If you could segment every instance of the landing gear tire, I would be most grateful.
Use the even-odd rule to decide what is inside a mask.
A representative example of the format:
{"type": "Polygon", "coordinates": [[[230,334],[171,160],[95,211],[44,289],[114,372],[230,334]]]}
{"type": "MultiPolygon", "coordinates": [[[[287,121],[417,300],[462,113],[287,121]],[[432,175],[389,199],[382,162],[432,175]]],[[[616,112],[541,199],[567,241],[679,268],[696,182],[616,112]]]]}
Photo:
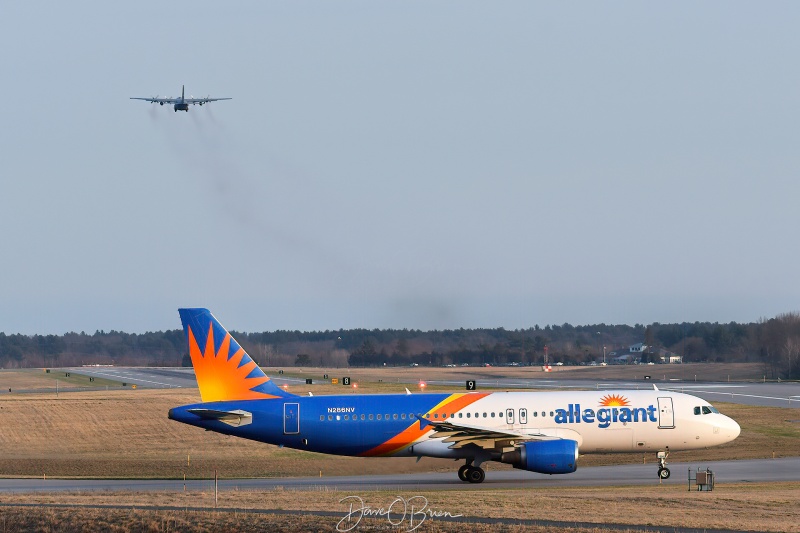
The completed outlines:
{"type": "Polygon", "coordinates": [[[659,478],[662,479],[668,479],[670,476],[670,470],[667,468],[659,468],[658,473],[659,478]]]}
{"type": "Polygon", "coordinates": [[[469,470],[469,469],[473,468],[469,465],[464,465],[459,468],[458,472],[458,476],[461,481],[467,482],[468,480],[467,474],[469,470]]]}
{"type": "Polygon", "coordinates": [[[466,473],[467,479],[470,483],[482,483],[485,478],[485,474],[484,470],[479,467],[469,467],[466,473]]]}

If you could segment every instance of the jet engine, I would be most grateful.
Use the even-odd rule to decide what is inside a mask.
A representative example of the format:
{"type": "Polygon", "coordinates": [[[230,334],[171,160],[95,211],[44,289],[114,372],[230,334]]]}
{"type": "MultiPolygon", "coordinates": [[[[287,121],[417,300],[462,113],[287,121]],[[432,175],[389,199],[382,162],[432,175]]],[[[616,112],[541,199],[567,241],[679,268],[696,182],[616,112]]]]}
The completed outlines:
{"type": "Polygon", "coordinates": [[[533,441],[526,442],[518,446],[513,451],[502,453],[501,462],[510,464],[515,468],[546,474],[559,474],[572,473],[577,469],[578,445],[576,441],[568,439],[533,441]]]}

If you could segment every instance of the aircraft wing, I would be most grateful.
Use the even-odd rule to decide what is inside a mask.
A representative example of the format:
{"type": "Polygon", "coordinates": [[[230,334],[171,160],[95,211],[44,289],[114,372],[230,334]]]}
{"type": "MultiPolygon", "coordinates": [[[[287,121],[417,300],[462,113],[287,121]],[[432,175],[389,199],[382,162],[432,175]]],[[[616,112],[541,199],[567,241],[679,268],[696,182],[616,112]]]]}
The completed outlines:
{"type": "Polygon", "coordinates": [[[444,437],[444,442],[453,443],[450,448],[461,448],[468,445],[476,445],[484,449],[499,450],[513,446],[521,441],[548,440],[556,440],[563,437],[538,432],[534,433],[523,433],[518,431],[484,427],[477,425],[466,424],[447,421],[435,422],[419,417],[421,427],[432,426],[437,437],[444,437]]]}
{"type": "Polygon", "coordinates": [[[201,418],[211,420],[217,420],[232,426],[244,426],[252,423],[252,413],[241,410],[236,410],[228,411],[200,408],[195,408],[193,409],[188,409],[189,412],[200,417],[201,418]]]}
{"type": "Polygon", "coordinates": [[[155,97],[149,98],[135,97],[131,97],[130,99],[142,100],[153,103],[166,104],[174,104],[178,102],[178,99],[172,98],[163,98],[155,97]]]}
{"type": "Polygon", "coordinates": [[[233,98],[211,98],[208,97],[204,98],[198,98],[200,99],[190,98],[184,99],[184,103],[196,105],[197,104],[201,105],[209,102],[225,100],[230,100],[233,98]]]}

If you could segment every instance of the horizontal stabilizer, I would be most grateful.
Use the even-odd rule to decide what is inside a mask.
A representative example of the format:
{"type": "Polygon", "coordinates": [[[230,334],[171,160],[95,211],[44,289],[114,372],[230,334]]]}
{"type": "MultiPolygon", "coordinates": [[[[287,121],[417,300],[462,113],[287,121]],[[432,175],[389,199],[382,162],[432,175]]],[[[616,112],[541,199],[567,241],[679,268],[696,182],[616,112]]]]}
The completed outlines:
{"type": "Polygon", "coordinates": [[[252,424],[252,413],[241,410],[226,411],[201,408],[194,408],[192,409],[188,409],[189,412],[204,419],[213,420],[217,420],[232,426],[242,426],[252,424]]]}

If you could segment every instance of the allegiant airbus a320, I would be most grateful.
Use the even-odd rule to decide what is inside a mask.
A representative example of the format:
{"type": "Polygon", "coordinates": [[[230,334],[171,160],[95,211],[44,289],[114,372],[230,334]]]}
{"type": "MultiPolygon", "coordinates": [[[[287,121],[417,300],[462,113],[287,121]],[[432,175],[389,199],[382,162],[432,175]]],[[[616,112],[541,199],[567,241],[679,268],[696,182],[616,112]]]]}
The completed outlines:
{"type": "Polygon", "coordinates": [[[575,472],[579,454],[615,452],[658,452],[660,478],[670,477],[664,459],[669,451],[704,448],[730,442],[740,434],[740,426],[700,398],[681,393],[653,390],[538,392],[494,392],[358,395],[296,396],[275,385],[207,309],[179,309],[203,403],[172,408],[168,418],[216,432],[301,450],[350,456],[440,457],[466,461],[457,472],[461,480],[479,484],[486,476],[480,464],[496,460],[530,472],[561,474],[575,472]]]}

